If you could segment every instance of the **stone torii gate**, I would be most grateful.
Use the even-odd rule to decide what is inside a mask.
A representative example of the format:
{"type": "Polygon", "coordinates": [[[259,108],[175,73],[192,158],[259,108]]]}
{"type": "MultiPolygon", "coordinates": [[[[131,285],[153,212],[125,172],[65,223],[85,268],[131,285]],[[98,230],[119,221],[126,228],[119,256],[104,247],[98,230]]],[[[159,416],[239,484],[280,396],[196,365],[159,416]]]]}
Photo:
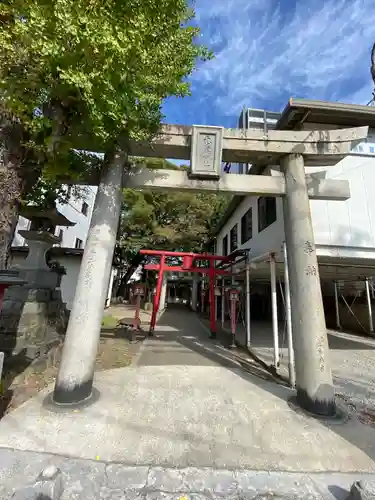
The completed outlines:
{"type": "Polygon", "coordinates": [[[367,137],[368,127],[321,131],[267,131],[228,129],[218,127],[165,125],[157,138],[150,143],[132,143],[130,155],[191,159],[191,172],[141,169],[129,172],[123,172],[124,157],[119,155],[108,169],[102,172],[76,288],[75,298],[65,339],[61,362],[52,399],[57,405],[68,406],[89,402],[93,395],[94,366],[99,342],[102,316],[110,274],[120,212],[122,187],[219,192],[226,192],[235,195],[263,195],[283,197],[283,206],[291,295],[293,339],[295,349],[297,400],[302,407],[316,414],[331,415],[335,413],[335,400],[319,275],[310,210],[309,199],[345,200],[350,197],[348,181],[323,179],[321,173],[305,175],[305,166],[331,166],[346,156],[355,145],[367,137]],[[281,172],[278,176],[221,174],[221,161],[267,165],[280,165],[281,172]]]}

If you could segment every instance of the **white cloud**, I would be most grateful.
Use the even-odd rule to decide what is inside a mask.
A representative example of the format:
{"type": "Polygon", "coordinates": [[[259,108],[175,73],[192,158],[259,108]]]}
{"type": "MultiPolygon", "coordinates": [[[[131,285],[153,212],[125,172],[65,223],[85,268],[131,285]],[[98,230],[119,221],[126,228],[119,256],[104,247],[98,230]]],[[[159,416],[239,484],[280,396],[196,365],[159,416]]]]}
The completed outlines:
{"type": "Polygon", "coordinates": [[[220,113],[237,116],[243,105],[256,107],[261,101],[262,107],[275,108],[275,102],[284,102],[290,96],[307,97],[312,99],[343,100],[365,104],[371,99],[370,53],[375,37],[375,0],[196,0],[196,18],[201,28],[203,42],[212,48],[216,56],[214,60],[202,64],[192,76],[193,87],[210,99],[220,113]]]}

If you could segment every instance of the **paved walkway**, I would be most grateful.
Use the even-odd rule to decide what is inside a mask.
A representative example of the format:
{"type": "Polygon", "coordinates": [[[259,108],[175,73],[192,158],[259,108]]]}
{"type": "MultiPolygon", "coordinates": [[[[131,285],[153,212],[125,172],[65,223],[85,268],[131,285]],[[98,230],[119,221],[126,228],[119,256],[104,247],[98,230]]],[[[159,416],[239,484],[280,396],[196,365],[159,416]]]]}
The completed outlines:
{"type": "MultiPolygon", "coordinates": [[[[187,471],[206,471],[208,476],[201,480],[201,492],[217,481],[214,471],[232,471],[229,475],[235,474],[235,494],[238,494],[239,477],[247,477],[256,484],[263,481],[263,489],[268,487],[277,495],[276,476],[281,471],[303,475],[293,477],[293,483],[307,477],[303,474],[334,472],[343,473],[375,473],[374,451],[375,427],[362,424],[354,414],[344,423],[319,421],[294,411],[287,402],[293,394],[288,388],[256,375],[258,367],[249,365],[247,372],[237,362],[236,354],[225,349],[220,343],[208,340],[208,333],[195,315],[184,309],[169,309],[162,317],[154,339],[145,339],[133,365],[96,374],[95,384],[101,395],[98,401],[85,409],[54,412],[42,406],[47,390],[9,414],[0,423],[0,447],[39,453],[54,454],[99,462],[121,462],[121,470],[126,466],[141,470],[161,470],[158,481],[171,475],[186,484],[194,483],[193,479],[185,480],[187,471]],[[253,471],[275,471],[275,475],[264,473],[256,475],[253,471]],[[169,468],[176,468],[180,471],[171,472],[169,468]]],[[[342,492],[340,484],[347,488],[353,476],[331,476],[330,485],[342,492]]],[[[326,476],[323,498],[332,498],[326,476]]],[[[82,495],[67,498],[102,498],[97,495],[87,497],[82,495]]],[[[105,498],[131,498],[118,495],[105,498]]],[[[180,498],[180,496],[163,496],[163,498],[180,498]]],[[[170,491],[171,487],[157,491],[170,491]]]]}

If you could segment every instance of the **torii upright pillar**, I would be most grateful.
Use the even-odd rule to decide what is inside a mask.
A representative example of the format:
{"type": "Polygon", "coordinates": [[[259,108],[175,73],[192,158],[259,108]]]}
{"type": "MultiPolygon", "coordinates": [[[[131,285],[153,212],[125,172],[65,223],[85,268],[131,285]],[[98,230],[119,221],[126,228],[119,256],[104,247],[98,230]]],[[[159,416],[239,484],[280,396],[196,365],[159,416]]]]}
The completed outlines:
{"type": "Polygon", "coordinates": [[[329,357],[329,351],[319,273],[305,173],[303,156],[299,154],[291,154],[281,158],[281,166],[285,175],[286,192],[283,201],[285,236],[288,255],[288,265],[290,284],[293,337],[296,355],[295,363],[296,367],[297,399],[301,406],[314,414],[331,415],[335,414],[335,395],[329,357]]]}
{"type": "Polygon", "coordinates": [[[95,362],[100,339],[101,324],[112,266],[112,262],[116,239],[122,199],[122,182],[124,158],[123,154],[117,154],[103,172],[96,197],[88,235],[84,251],[76,288],[75,296],[63,347],[62,357],[53,395],[53,401],[60,405],[70,405],[89,400],[92,394],[95,362]]]}

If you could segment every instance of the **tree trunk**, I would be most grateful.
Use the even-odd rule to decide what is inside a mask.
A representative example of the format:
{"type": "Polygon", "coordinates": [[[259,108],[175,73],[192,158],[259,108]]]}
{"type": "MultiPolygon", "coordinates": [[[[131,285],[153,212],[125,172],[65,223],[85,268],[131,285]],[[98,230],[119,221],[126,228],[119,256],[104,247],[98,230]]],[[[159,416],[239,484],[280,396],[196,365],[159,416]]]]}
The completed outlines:
{"type": "Polygon", "coordinates": [[[18,169],[8,162],[0,161],[0,269],[6,269],[8,261],[8,257],[18,219],[18,204],[22,190],[22,180],[18,174],[18,169]]]}
{"type": "Polygon", "coordinates": [[[13,216],[12,226],[11,229],[8,239],[7,246],[7,250],[5,267],[6,269],[10,267],[11,263],[11,249],[12,245],[15,235],[18,222],[19,218],[19,205],[17,202],[16,210],[13,216]]]}
{"type": "Polygon", "coordinates": [[[8,258],[8,254],[16,226],[15,222],[18,216],[18,206],[22,195],[23,185],[20,168],[23,154],[22,139],[22,131],[19,125],[3,118],[0,127],[0,269],[6,269],[8,258]]]}

